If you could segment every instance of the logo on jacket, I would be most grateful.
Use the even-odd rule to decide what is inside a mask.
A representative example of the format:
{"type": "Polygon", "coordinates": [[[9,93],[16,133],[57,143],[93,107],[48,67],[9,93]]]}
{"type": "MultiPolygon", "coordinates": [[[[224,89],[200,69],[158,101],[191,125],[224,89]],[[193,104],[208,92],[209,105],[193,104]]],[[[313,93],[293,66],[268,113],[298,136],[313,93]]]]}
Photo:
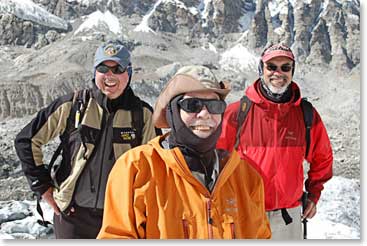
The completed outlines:
{"type": "Polygon", "coordinates": [[[297,140],[297,139],[293,131],[287,131],[286,134],[285,139],[289,140],[293,140],[293,141],[297,140]]]}
{"type": "Polygon", "coordinates": [[[236,213],[238,212],[237,203],[236,199],[234,198],[229,198],[225,200],[225,208],[224,210],[229,213],[236,213]]]}
{"type": "Polygon", "coordinates": [[[122,139],[122,140],[126,141],[130,141],[135,139],[136,137],[136,135],[134,131],[132,130],[128,131],[122,131],[120,134],[120,135],[122,139]]]}

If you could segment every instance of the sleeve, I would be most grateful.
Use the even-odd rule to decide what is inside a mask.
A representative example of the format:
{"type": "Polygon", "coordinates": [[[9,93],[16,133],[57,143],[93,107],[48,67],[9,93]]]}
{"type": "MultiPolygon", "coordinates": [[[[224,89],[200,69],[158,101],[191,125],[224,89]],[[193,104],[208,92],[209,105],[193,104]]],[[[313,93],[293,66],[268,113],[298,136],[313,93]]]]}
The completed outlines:
{"type": "Polygon", "coordinates": [[[32,191],[41,196],[51,185],[51,179],[48,170],[47,165],[44,165],[42,147],[65,130],[67,119],[69,115],[72,103],[73,94],[71,94],[66,96],[58,98],[45,108],[41,109],[33,120],[24,127],[17,135],[14,144],[17,154],[21,162],[22,169],[27,179],[32,191]]]}
{"type": "Polygon", "coordinates": [[[233,150],[236,141],[237,123],[237,114],[240,101],[238,101],[229,105],[228,105],[223,117],[222,124],[222,129],[221,134],[217,142],[216,148],[226,150],[230,152],[233,150]]]}
{"type": "Polygon", "coordinates": [[[145,196],[146,190],[149,185],[150,173],[148,165],[141,154],[135,154],[135,151],[138,151],[145,146],[142,146],[128,151],[119,158],[109,174],[106,191],[102,226],[96,239],[133,239],[146,238],[145,227],[146,219],[146,211],[145,196]],[[143,167],[145,168],[139,168],[139,166],[143,167]],[[142,158],[139,160],[136,158],[142,158]]]}
{"type": "Polygon", "coordinates": [[[324,186],[323,186],[325,182],[332,178],[332,174],[333,154],[331,144],[325,127],[318,112],[314,108],[314,120],[313,125],[311,128],[311,138],[310,149],[308,155],[306,159],[310,164],[310,168],[308,172],[308,177],[305,183],[305,187],[308,194],[308,198],[317,204],[324,186]]]}

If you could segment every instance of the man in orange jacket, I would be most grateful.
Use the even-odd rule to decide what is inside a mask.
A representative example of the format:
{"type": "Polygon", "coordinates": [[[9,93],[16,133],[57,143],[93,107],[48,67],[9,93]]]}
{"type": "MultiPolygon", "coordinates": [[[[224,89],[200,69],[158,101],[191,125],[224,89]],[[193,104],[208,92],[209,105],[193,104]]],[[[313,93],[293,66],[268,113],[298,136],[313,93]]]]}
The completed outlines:
{"type": "Polygon", "coordinates": [[[214,148],[221,131],[222,117],[226,107],[224,100],[230,90],[227,83],[219,82],[208,68],[201,66],[187,66],[180,69],[168,83],[158,98],[153,115],[153,120],[156,126],[162,128],[171,128],[170,132],[155,138],[148,143],[128,151],[117,160],[108,178],[102,228],[97,238],[134,238],[157,239],[201,239],[216,238],[220,239],[243,238],[270,238],[271,234],[268,220],[265,212],[264,195],[262,178],[246,159],[241,160],[237,152],[219,152],[214,148]]]}

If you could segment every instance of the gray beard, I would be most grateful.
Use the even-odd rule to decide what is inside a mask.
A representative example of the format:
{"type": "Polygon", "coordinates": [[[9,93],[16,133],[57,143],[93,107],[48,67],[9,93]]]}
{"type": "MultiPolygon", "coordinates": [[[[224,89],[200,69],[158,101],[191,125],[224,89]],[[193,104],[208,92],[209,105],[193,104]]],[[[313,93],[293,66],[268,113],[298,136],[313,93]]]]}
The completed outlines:
{"type": "Polygon", "coordinates": [[[274,99],[274,101],[279,101],[285,93],[286,92],[288,88],[291,83],[291,81],[290,80],[287,84],[280,88],[277,88],[271,85],[269,87],[266,83],[263,76],[261,76],[261,85],[262,87],[265,91],[268,97],[274,99]]]}

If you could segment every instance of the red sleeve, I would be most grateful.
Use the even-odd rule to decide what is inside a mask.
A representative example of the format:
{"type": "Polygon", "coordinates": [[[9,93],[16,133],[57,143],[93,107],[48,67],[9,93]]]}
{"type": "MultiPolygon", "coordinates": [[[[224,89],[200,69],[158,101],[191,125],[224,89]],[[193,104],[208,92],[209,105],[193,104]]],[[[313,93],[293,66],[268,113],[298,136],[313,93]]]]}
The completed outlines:
{"type": "Polygon", "coordinates": [[[237,126],[237,115],[240,102],[238,101],[228,105],[223,117],[222,126],[222,131],[220,136],[216,145],[217,149],[222,149],[226,150],[230,152],[232,151],[235,143],[236,132],[237,126]]]}
{"type": "Polygon", "coordinates": [[[308,155],[306,159],[310,164],[310,168],[308,172],[308,178],[305,183],[305,187],[309,195],[309,199],[317,203],[319,199],[324,186],[323,186],[325,182],[332,178],[332,172],[333,156],[331,144],[325,127],[318,112],[314,108],[314,120],[313,125],[311,128],[311,138],[310,149],[308,155]]]}

